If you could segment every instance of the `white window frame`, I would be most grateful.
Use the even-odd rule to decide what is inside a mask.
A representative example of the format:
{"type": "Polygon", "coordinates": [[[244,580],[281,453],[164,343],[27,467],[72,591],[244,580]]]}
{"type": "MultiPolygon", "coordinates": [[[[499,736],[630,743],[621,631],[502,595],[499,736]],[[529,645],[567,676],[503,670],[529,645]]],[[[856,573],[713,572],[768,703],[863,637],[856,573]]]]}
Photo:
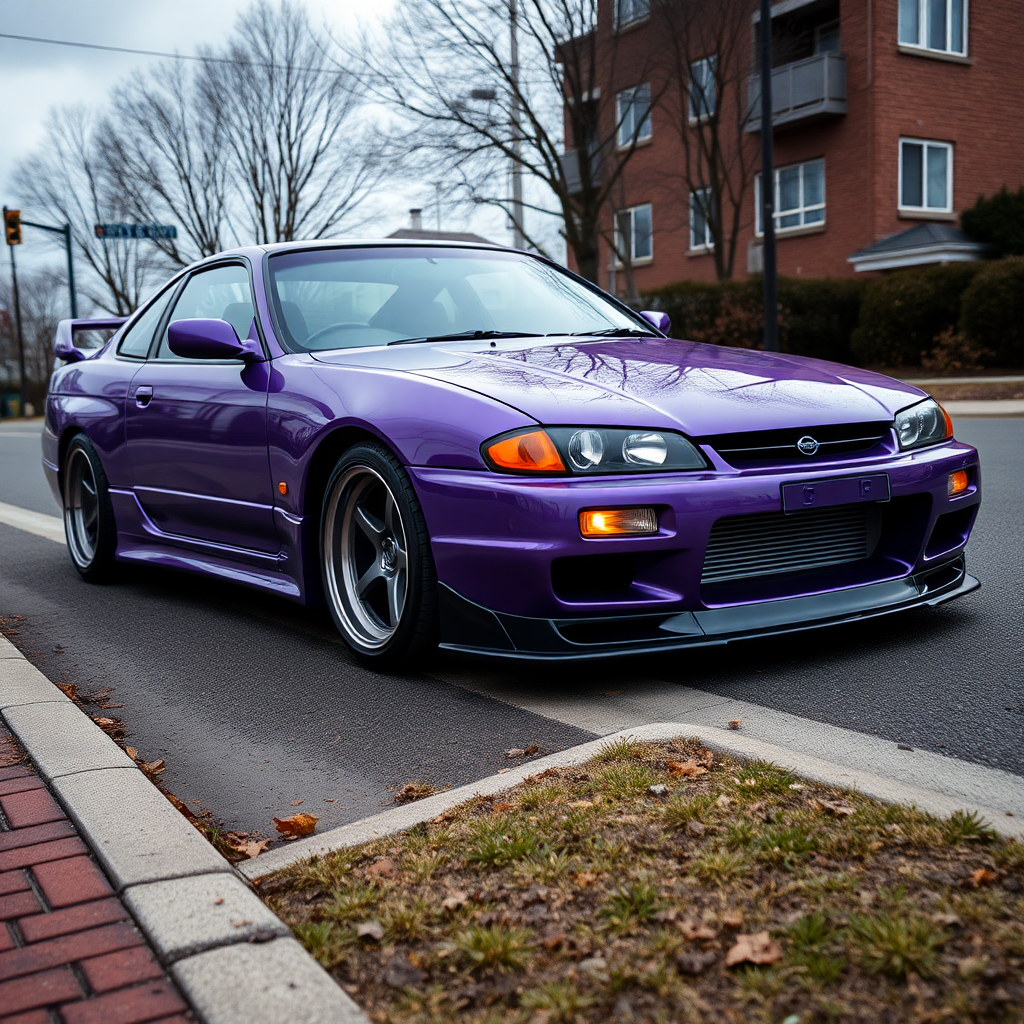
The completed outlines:
{"type": "Polygon", "coordinates": [[[697,124],[708,120],[716,114],[718,102],[716,73],[717,69],[717,54],[712,54],[690,63],[687,96],[688,120],[691,125],[697,124]],[[695,78],[694,70],[698,68],[702,68],[702,99],[707,99],[707,76],[710,71],[712,92],[710,109],[700,113],[695,112],[693,89],[695,78]]]}
{"type": "Polygon", "coordinates": [[[969,0],[962,0],[963,8],[963,46],[961,50],[953,49],[952,44],[952,8],[953,0],[945,0],[946,22],[945,30],[947,46],[940,49],[927,45],[928,29],[927,23],[929,0],[916,0],[918,7],[918,35],[916,43],[904,41],[902,27],[902,4],[898,4],[898,18],[897,37],[898,45],[929,53],[937,53],[953,56],[968,57],[969,0]]]}
{"type": "Polygon", "coordinates": [[[614,26],[617,30],[646,20],[650,17],[651,0],[614,0],[614,26]],[[625,20],[623,16],[623,8],[627,8],[625,20]]]}
{"type": "Polygon", "coordinates": [[[710,218],[708,212],[708,204],[706,198],[704,202],[704,228],[703,239],[699,240],[696,236],[696,226],[694,220],[694,206],[698,196],[702,194],[706,196],[713,192],[711,186],[692,191],[689,196],[689,247],[691,252],[708,252],[714,250],[714,242],[710,227],[710,218]]]}
{"type": "Polygon", "coordinates": [[[617,94],[616,111],[618,122],[617,143],[618,149],[624,149],[635,143],[644,142],[652,138],[652,107],[650,99],[650,83],[644,83],[622,91],[617,94]],[[646,110],[638,128],[636,121],[637,113],[637,94],[646,89],[646,98],[641,106],[646,110]],[[624,109],[624,105],[628,105],[628,124],[624,109]]]}
{"type": "MultiPolygon", "coordinates": [[[[827,220],[827,176],[824,157],[774,168],[774,218],[776,222],[775,233],[779,235],[824,227],[827,220]],[[780,209],[780,176],[782,171],[800,168],[800,198],[798,207],[784,209],[780,209]],[[821,203],[805,204],[805,167],[817,164],[822,165],[822,189],[823,197],[821,203]],[[799,213],[801,220],[801,224],[781,227],[778,222],[784,216],[788,216],[799,213]],[[823,215],[821,220],[806,221],[806,214],[821,209],[823,215]]],[[[762,237],[764,233],[762,202],[762,177],[759,172],[755,177],[755,236],[762,237]]]]}
{"type": "Polygon", "coordinates": [[[620,222],[619,218],[625,215],[629,215],[630,229],[630,245],[629,262],[632,266],[649,263],[653,260],[653,243],[654,239],[653,220],[653,211],[651,203],[641,203],[631,207],[622,209],[615,212],[614,227],[616,265],[623,266],[620,254],[622,246],[622,240],[619,226],[620,222]],[[636,245],[637,233],[635,228],[636,212],[642,209],[647,209],[650,223],[650,253],[639,257],[636,253],[636,245]]]}
{"type": "Polygon", "coordinates": [[[927,214],[948,214],[953,212],[953,202],[954,148],[953,144],[935,140],[906,137],[901,137],[899,141],[898,166],[898,210],[904,212],[927,214]],[[924,146],[922,165],[922,195],[925,205],[919,206],[909,206],[903,204],[903,168],[905,144],[924,146]],[[947,189],[946,202],[943,207],[927,206],[927,151],[929,147],[947,150],[947,189]]]}

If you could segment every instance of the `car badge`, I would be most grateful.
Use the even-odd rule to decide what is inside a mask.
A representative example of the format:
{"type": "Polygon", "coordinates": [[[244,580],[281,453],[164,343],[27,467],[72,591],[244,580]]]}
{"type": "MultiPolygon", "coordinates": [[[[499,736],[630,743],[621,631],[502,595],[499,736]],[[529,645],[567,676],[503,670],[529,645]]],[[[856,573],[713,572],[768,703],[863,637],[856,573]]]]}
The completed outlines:
{"type": "Polygon", "coordinates": [[[798,440],[796,445],[800,453],[807,456],[811,456],[817,453],[820,446],[818,441],[809,435],[805,435],[798,440]]]}

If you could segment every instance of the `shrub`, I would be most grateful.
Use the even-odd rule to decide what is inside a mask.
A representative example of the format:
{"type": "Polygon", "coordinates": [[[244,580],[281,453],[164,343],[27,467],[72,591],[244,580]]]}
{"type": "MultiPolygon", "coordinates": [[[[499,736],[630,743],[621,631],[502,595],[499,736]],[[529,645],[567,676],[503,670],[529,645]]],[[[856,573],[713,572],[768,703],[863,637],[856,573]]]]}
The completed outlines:
{"type": "Polygon", "coordinates": [[[852,335],[851,346],[855,358],[862,363],[895,366],[918,365],[921,353],[933,349],[940,334],[959,323],[961,297],[980,269],[979,264],[955,263],[901,272],[871,281],[864,292],[859,325],[852,335]]]}
{"type": "Polygon", "coordinates": [[[960,321],[961,332],[971,344],[992,351],[992,364],[1003,366],[1024,366],[1024,258],[1017,257],[985,264],[963,294],[960,321]]]}
{"type": "MultiPolygon", "coordinates": [[[[743,281],[707,282],[682,282],[644,294],[642,304],[667,312],[672,320],[672,332],[675,337],[701,342],[744,348],[761,348],[763,339],[763,298],[761,277],[743,281]]],[[[844,362],[850,359],[850,336],[857,325],[860,305],[866,282],[859,279],[810,279],[781,277],[779,281],[779,335],[781,351],[844,362]]]]}
{"type": "Polygon", "coordinates": [[[1024,256],[1024,185],[1015,193],[1010,193],[1004,184],[1000,191],[989,198],[979,197],[974,206],[961,214],[961,224],[964,230],[976,240],[990,245],[994,257],[1024,256]]]}
{"type": "Polygon", "coordinates": [[[955,328],[948,328],[937,337],[935,346],[930,353],[921,352],[921,366],[925,371],[943,374],[959,371],[979,369],[993,356],[994,352],[977,344],[955,328]]]}

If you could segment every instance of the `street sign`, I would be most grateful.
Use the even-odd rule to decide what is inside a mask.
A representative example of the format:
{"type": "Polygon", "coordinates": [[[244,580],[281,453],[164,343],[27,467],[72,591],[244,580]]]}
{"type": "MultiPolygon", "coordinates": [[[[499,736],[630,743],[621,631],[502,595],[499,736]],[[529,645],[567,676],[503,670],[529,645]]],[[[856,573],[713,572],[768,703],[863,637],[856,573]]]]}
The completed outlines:
{"type": "Polygon", "coordinates": [[[94,224],[95,236],[103,240],[140,239],[175,239],[177,235],[177,228],[172,225],[145,224],[109,223],[94,224]]]}
{"type": "Polygon", "coordinates": [[[19,210],[8,209],[5,207],[3,212],[4,216],[5,236],[7,245],[15,245],[22,244],[20,214],[19,210]]]}

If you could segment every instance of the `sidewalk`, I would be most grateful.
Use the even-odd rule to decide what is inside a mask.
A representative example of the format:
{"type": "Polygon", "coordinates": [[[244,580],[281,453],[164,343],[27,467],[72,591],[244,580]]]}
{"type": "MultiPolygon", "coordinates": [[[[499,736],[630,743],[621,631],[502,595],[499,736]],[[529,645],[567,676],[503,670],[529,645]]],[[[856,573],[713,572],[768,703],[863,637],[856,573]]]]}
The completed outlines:
{"type": "Polygon", "coordinates": [[[12,735],[0,724],[0,923],[0,1020],[12,1024],[50,1024],[56,1019],[68,1024],[182,1024],[193,1019],[181,997],[74,827],[59,807],[12,735]]]}

